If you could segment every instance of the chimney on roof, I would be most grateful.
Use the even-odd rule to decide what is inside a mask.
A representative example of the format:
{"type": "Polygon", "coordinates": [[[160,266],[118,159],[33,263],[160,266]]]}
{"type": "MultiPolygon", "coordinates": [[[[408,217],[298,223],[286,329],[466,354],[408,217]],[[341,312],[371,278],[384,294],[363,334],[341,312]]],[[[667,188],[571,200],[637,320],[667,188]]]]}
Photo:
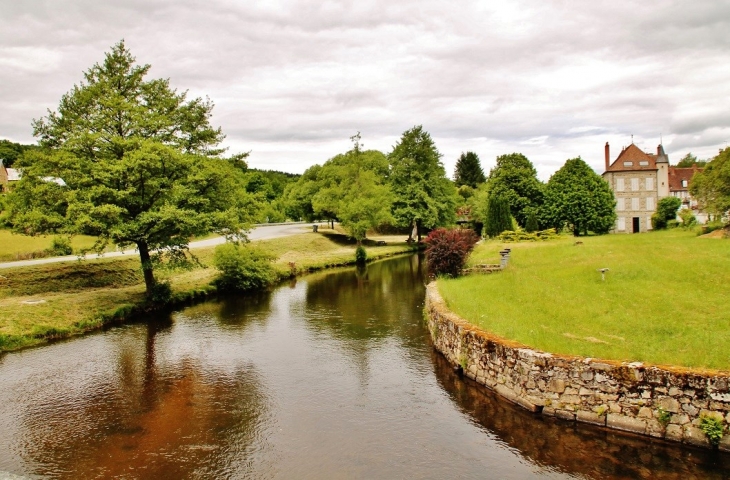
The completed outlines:
{"type": "Polygon", "coordinates": [[[609,144],[610,143],[606,142],[605,147],[605,169],[608,170],[610,165],[610,151],[609,144]]]}

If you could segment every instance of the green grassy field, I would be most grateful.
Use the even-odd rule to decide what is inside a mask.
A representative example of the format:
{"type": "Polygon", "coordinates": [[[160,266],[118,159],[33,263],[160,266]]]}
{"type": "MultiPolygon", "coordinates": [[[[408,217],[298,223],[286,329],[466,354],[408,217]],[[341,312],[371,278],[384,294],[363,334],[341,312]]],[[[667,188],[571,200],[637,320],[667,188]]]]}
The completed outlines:
{"type": "MultiPolygon", "coordinates": [[[[571,237],[547,242],[508,244],[512,251],[509,267],[498,274],[439,280],[439,288],[448,306],[465,319],[497,335],[549,352],[617,360],[642,361],[651,364],[730,370],[730,240],[697,237],[694,233],[677,229],[636,235],[610,235],[576,239],[571,237]],[[609,268],[605,282],[601,280],[600,268],[609,268]]],[[[506,244],[490,241],[477,247],[469,263],[498,263],[498,251],[506,244]]]]}
{"type": "MultiPolygon", "coordinates": [[[[39,258],[50,255],[44,255],[44,251],[50,247],[54,236],[38,236],[34,237],[16,234],[6,229],[0,229],[0,262],[28,259],[29,258],[39,258]]],[[[95,237],[77,235],[72,238],[71,245],[75,252],[82,249],[88,249],[93,245],[96,239],[95,237]]]]}
{"type": "MultiPolygon", "coordinates": [[[[98,328],[111,321],[122,319],[145,302],[145,291],[138,258],[132,252],[129,257],[99,259],[6,269],[0,270],[0,352],[43,343],[52,338],[62,338],[98,328]]],[[[355,244],[333,231],[324,230],[322,234],[310,233],[277,239],[257,241],[256,245],[272,253],[278,259],[273,263],[283,279],[292,273],[292,263],[296,273],[352,263],[354,259],[355,244]]],[[[169,280],[176,298],[187,298],[194,293],[203,293],[215,290],[209,285],[218,272],[211,266],[214,248],[193,250],[202,265],[192,270],[174,270],[161,268],[156,271],[157,279],[169,280]]],[[[370,258],[379,258],[409,251],[413,248],[403,242],[404,237],[379,237],[389,243],[385,246],[371,246],[367,248],[370,258]]]]}

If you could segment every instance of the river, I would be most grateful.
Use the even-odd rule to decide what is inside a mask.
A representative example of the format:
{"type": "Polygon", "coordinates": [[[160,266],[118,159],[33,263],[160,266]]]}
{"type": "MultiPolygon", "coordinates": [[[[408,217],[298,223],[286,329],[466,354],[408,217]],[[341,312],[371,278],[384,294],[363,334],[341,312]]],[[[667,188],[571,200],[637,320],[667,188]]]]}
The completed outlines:
{"type": "Polygon", "coordinates": [[[220,298],[78,338],[0,356],[0,477],[15,475],[31,478],[253,478],[257,479],[380,478],[594,478],[730,478],[730,456],[530,414],[502,400],[467,379],[460,379],[433,349],[422,316],[424,292],[422,263],[416,255],[373,263],[365,267],[318,273],[293,280],[268,292],[220,298]]]}

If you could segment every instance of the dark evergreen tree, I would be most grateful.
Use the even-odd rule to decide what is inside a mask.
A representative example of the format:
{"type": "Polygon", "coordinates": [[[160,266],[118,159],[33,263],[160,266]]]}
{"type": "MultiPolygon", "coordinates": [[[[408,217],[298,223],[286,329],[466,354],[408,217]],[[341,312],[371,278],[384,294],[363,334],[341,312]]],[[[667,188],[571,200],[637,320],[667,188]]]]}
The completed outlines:
{"type": "Polygon", "coordinates": [[[484,228],[485,233],[488,237],[493,238],[499,235],[504,231],[512,229],[512,220],[508,204],[505,198],[498,196],[489,196],[487,207],[487,213],[484,228]]]}
{"type": "Polygon", "coordinates": [[[526,231],[531,233],[539,230],[539,224],[537,215],[534,209],[530,209],[527,214],[527,219],[525,229],[526,231]]]}
{"type": "Polygon", "coordinates": [[[481,166],[479,158],[475,153],[469,151],[460,155],[455,167],[454,182],[457,187],[465,185],[475,189],[480,184],[485,182],[486,178],[481,166]]]}

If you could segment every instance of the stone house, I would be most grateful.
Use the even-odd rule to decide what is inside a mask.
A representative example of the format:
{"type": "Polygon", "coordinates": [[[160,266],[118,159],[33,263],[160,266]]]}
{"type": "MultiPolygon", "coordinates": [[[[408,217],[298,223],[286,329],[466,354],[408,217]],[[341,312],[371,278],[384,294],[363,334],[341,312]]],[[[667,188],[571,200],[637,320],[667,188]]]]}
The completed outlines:
{"type": "MultiPolygon", "coordinates": [[[[633,143],[623,149],[615,160],[611,162],[609,143],[605,144],[605,171],[602,176],[612,189],[616,200],[617,221],[612,233],[637,233],[651,230],[651,215],[656,212],[657,203],[660,199],[672,195],[682,199],[684,208],[693,208],[697,211],[697,203],[689,194],[688,186],[692,176],[701,170],[696,167],[690,168],[681,168],[670,166],[668,157],[662,145],[658,145],[656,154],[644,152],[633,143]]],[[[695,213],[700,223],[704,218],[700,211],[695,213]]]]}
{"type": "Polygon", "coordinates": [[[0,159],[0,192],[8,192],[13,183],[20,180],[20,174],[18,170],[11,168],[7,168],[3,165],[3,161],[4,160],[0,159]]]}

